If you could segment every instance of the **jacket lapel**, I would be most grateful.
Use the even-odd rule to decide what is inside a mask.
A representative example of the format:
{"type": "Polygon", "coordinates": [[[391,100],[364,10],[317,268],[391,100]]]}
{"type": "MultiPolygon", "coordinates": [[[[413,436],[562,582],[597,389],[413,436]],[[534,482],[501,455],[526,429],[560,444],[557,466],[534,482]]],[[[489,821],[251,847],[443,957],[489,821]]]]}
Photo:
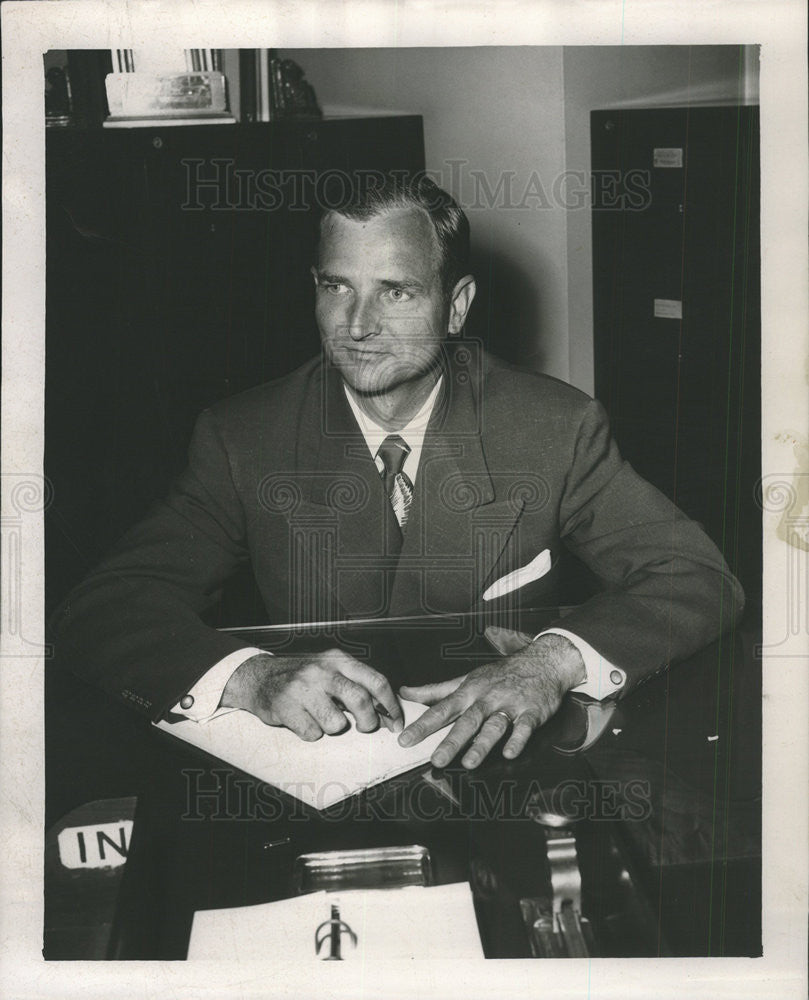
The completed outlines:
{"type": "Polygon", "coordinates": [[[302,531],[292,558],[302,558],[307,565],[307,579],[311,588],[326,587],[333,610],[331,617],[384,616],[389,610],[391,587],[396,568],[398,543],[395,525],[379,474],[348,404],[340,377],[334,369],[323,368],[316,382],[318,398],[307,409],[299,437],[297,464],[301,478],[302,498],[295,515],[302,531]],[[302,554],[307,547],[311,550],[305,558],[302,554]]]}
{"type": "Polygon", "coordinates": [[[390,614],[395,615],[417,612],[465,611],[476,605],[502,555],[522,508],[510,498],[506,483],[490,473],[481,438],[484,419],[481,378],[469,376],[471,351],[466,343],[445,342],[443,389],[427,431],[417,474],[413,501],[392,594],[390,614]]]}

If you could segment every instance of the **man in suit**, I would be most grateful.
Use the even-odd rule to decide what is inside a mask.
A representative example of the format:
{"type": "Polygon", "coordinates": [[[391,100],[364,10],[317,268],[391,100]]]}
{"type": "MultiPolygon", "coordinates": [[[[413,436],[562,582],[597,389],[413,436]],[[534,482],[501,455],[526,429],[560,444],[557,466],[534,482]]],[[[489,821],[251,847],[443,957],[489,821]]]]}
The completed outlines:
{"type": "Polygon", "coordinates": [[[461,752],[463,765],[474,768],[506,734],[503,754],[514,758],[572,688],[598,697],[622,695],[643,678],[702,647],[731,625],[743,606],[741,590],[706,534],[621,460],[600,404],[557,380],[508,366],[459,339],[476,290],[469,268],[469,222],[450,196],[422,177],[406,183],[388,182],[322,217],[314,281],[323,355],[286,377],[218,404],[200,416],[191,442],[188,466],[165,502],[128,533],[107,560],[70,596],[59,616],[58,642],[77,670],[157,720],[170,710],[204,723],[218,712],[243,708],[308,740],[343,729],[349,712],[363,732],[384,723],[401,731],[402,710],[388,680],[371,666],[335,649],[306,656],[272,656],[205,625],[200,618],[230,574],[249,559],[271,622],[298,622],[552,604],[563,547],[598,577],[602,591],[524,646],[459,678],[412,677],[400,694],[432,706],[398,737],[407,746],[452,722],[452,728],[431,759],[441,767],[461,752]]]}

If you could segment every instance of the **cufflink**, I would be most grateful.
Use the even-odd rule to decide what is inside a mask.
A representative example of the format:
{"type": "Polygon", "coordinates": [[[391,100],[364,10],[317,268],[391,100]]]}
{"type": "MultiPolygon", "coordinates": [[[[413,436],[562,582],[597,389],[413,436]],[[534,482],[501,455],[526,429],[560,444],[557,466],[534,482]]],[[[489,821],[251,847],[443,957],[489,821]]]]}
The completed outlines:
{"type": "Polygon", "coordinates": [[[190,709],[194,704],[195,699],[192,695],[188,694],[180,698],[180,707],[185,710],[190,709]]]}
{"type": "Polygon", "coordinates": [[[582,694],[597,700],[608,698],[618,692],[624,685],[626,681],[626,675],[624,671],[618,668],[613,668],[607,673],[600,674],[594,677],[589,677],[583,682],[570,690],[577,694],[582,694]]]}

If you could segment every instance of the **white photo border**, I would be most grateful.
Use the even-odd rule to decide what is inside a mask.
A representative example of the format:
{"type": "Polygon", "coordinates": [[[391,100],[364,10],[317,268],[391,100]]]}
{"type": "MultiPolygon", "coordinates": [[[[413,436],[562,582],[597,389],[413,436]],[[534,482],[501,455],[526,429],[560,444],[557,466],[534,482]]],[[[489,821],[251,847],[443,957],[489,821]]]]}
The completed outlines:
{"type": "MultiPolygon", "coordinates": [[[[65,0],[59,3],[12,0],[3,4],[3,354],[2,455],[4,476],[42,477],[44,382],[44,133],[42,53],[50,49],[148,47],[150,37],[177,38],[179,46],[296,48],[368,46],[761,44],[763,473],[790,481],[809,474],[806,418],[809,333],[807,287],[807,122],[806,9],[802,0],[678,0],[560,0],[317,2],[204,2],[65,0]]],[[[16,655],[12,635],[4,631],[0,678],[0,822],[2,905],[0,912],[0,991],[19,1000],[53,996],[196,998],[291,996],[482,996],[639,997],[785,998],[806,995],[807,857],[807,731],[809,694],[805,611],[796,615],[802,626],[764,664],[764,832],[763,959],[576,960],[547,963],[444,963],[426,968],[394,964],[298,969],[271,964],[235,967],[227,963],[45,962],[41,955],[44,791],[41,660],[16,655]]],[[[779,534],[779,517],[765,513],[764,641],[783,635],[785,583],[792,551],[779,534]]],[[[21,599],[29,634],[42,637],[43,536],[41,522],[22,556],[21,599]]]]}

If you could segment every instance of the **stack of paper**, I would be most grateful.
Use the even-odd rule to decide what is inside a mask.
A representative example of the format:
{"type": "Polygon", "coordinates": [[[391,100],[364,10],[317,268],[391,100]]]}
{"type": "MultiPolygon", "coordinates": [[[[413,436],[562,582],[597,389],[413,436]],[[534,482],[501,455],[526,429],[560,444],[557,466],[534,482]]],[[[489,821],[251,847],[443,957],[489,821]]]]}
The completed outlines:
{"type": "Polygon", "coordinates": [[[276,957],[290,963],[321,961],[330,955],[330,938],[323,942],[318,954],[315,949],[316,932],[321,928],[319,937],[330,934],[329,922],[336,906],[341,923],[339,949],[340,958],[345,961],[471,959],[483,957],[470,886],[466,882],[434,887],[411,886],[397,889],[355,890],[337,893],[321,892],[268,904],[195,913],[188,952],[188,959],[230,959],[242,962],[276,957]]]}
{"type": "MultiPolygon", "coordinates": [[[[446,735],[446,729],[439,731],[413,747],[403,749],[397,742],[399,736],[382,727],[372,733],[361,733],[352,726],[337,736],[325,736],[313,743],[303,741],[288,729],[264,725],[255,715],[242,711],[234,711],[202,724],[188,720],[156,723],[158,727],[320,810],[325,809],[369,787],[428,762],[433,751],[446,735]]],[[[410,724],[426,710],[425,705],[401,701],[406,724],[410,724]]]]}

